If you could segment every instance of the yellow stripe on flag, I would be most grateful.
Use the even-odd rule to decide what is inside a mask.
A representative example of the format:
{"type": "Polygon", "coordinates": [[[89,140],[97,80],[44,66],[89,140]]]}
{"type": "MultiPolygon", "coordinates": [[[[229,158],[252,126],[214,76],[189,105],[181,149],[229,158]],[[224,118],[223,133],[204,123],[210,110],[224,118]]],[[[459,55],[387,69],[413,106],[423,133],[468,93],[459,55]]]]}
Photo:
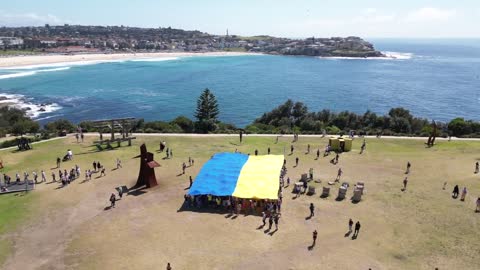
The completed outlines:
{"type": "Polygon", "coordinates": [[[278,199],[279,181],[280,174],[284,159],[283,155],[267,155],[263,156],[250,156],[248,160],[244,165],[240,173],[235,190],[232,196],[240,198],[274,199],[278,199]]]}

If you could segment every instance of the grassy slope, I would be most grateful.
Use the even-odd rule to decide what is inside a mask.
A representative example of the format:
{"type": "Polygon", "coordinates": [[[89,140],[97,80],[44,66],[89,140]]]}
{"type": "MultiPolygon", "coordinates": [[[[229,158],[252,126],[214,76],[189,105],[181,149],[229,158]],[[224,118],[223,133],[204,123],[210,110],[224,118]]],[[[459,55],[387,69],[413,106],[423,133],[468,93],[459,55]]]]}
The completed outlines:
{"type": "MultiPolygon", "coordinates": [[[[419,140],[381,140],[373,139],[368,141],[367,153],[361,156],[357,154],[359,143],[355,143],[356,150],[341,156],[341,164],[350,183],[361,179],[367,183],[367,194],[364,202],[354,205],[346,202],[336,203],[332,200],[321,201],[317,198],[302,197],[298,200],[291,200],[288,193],[284,220],[288,220],[310,200],[323,206],[319,216],[325,215],[330,226],[322,229],[319,239],[323,242],[337,237],[336,227],[343,231],[344,217],[359,217],[364,225],[364,242],[358,242],[353,248],[362,250],[361,255],[373,258],[389,268],[398,269],[427,269],[433,266],[456,266],[474,270],[480,251],[478,244],[479,215],[473,214],[475,196],[479,195],[480,181],[472,173],[474,161],[479,158],[480,142],[443,142],[431,149],[426,149],[419,140]],[[466,202],[450,200],[449,195],[454,183],[468,186],[470,192],[466,202]],[[404,166],[407,160],[413,164],[408,191],[400,192],[404,166]],[[441,189],[446,180],[448,184],[446,192],[441,189]]],[[[175,160],[162,161],[158,153],[156,159],[162,162],[162,181],[182,191],[186,180],[178,181],[177,175],[181,161],[193,156],[199,165],[216,152],[238,150],[251,153],[258,148],[261,154],[266,152],[266,147],[271,145],[272,153],[281,154],[284,148],[289,149],[290,141],[282,138],[279,144],[273,144],[274,138],[253,137],[245,136],[246,143],[240,146],[235,138],[167,138],[168,145],[174,149],[175,160]]],[[[0,152],[8,173],[13,175],[17,169],[21,171],[53,167],[55,158],[69,147],[76,153],[75,161],[84,169],[95,159],[111,167],[116,156],[127,161],[124,166],[130,168],[125,176],[134,179],[138,162],[129,159],[137,154],[137,147],[124,147],[116,150],[99,153],[91,152],[94,148],[84,145],[71,144],[71,139],[40,143],[34,150],[20,153],[0,152]]],[[[66,197],[39,186],[40,191],[24,196],[0,196],[0,235],[8,235],[16,226],[33,221],[41,214],[81,202],[82,196],[74,193],[66,197]]],[[[132,225],[123,216],[115,217],[117,229],[110,231],[110,223],[101,216],[85,224],[78,233],[83,236],[75,238],[69,249],[71,255],[95,246],[97,256],[68,257],[67,261],[84,269],[91,267],[109,267],[115,263],[109,252],[115,241],[111,235],[128,236],[124,229],[132,225]],[[92,227],[105,228],[100,236],[96,229],[88,230],[92,227]]],[[[296,153],[292,156],[287,156],[289,173],[294,177],[314,166],[316,174],[326,181],[334,177],[337,168],[328,164],[327,157],[317,161],[313,161],[313,153],[308,156],[296,153]],[[290,168],[296,155],[300,157],[300,167],[290,168]]],[[[177,217],[171,211],[182,199],[180,194],[174,193],[174,201],[163,206],[153,206],[135,214],[143,213],[145,220],[159,226],[171,226],[155,219],[159,212],[171,217],[173,223],[177,217]]],[[[316,150],[315,145],[325,145],[325,140],[302,138],[296,145],[297,151],[305,151],[307,142],[312,144],[312,153],[316,150]]],[[[286,237],[290,242],[296,242],[296,234],[310,226],[290,222],[289,227],[295,230],[277,238],[286,237]]],[[[0,251],[0,265],[12,248],[9,241],[1,241],[0,251]]],[[[141,138],[137,143],[146,141],[150,151],[157,148],[159,138],[141,138]]],[[[160,238],[159,242],[167,240],[155,234],[147,234],[145,240],[160,238]]],[[[208,223],[213,218],[202,214],[201,219],[208,223]]],[[[233,246],[241,252],[245,246],[233,246]]],[[[213,267],[221,262],[212,259],[213,267]]],[[[74,188],[80,190],[87,187],[82,185],[74,188]]],[[[230,235],[224,228],[215,228],[230,235]]],[[[132,245],[137,242],[132,241],[124,245],[132,245]]]]}

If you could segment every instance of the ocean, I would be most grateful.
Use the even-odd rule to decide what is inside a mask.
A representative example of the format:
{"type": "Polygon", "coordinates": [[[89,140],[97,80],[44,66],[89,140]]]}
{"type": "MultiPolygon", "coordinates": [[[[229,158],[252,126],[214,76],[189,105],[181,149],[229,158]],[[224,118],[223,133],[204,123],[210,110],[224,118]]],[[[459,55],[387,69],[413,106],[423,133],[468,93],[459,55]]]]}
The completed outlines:
{"type": "Polygon", "coordinates": [[[372,39],[371,41],[377,49],[397,58],[377,59],[352,59],[261,55],[205,57],[201,56],[160,59],[59,64],[18,68],[0,69],[0,102],[14,102],[20,107],[29,108],[28,114],[42,123],[62,118],[77,122],[89,120],[124,117],[135,117],[147,120],[170,120],[180,115],[193,117],[197,98],[205,88],[209,88],[217,97],[220,107],[220,120],[244,127],[258,117],[289,99],[304,102],[312,112],[327,109],[338,112],[345,110],[363,114],[367,109],[384,115],[392,107],[405,107],[414,115],[445,122],[457,117],[480,121],[480,40],[466,39],[407,40],[403,39],[372,39]]]}

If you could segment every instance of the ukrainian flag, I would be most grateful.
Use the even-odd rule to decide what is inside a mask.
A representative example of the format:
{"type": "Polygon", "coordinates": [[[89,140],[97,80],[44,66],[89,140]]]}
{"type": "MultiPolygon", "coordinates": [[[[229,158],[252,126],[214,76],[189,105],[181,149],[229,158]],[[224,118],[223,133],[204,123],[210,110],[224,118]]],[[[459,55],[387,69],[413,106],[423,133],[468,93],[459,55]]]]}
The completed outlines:
{"type": "Polygon", "coordinates": [[[202,168],[189,191],[189,195],[201,195],[230,196],[241,198],[272,199],[278,199],[279,179],[284,158],[282,155],[249,156],[244,154],[236,153],[217,153],[202,168]]]}

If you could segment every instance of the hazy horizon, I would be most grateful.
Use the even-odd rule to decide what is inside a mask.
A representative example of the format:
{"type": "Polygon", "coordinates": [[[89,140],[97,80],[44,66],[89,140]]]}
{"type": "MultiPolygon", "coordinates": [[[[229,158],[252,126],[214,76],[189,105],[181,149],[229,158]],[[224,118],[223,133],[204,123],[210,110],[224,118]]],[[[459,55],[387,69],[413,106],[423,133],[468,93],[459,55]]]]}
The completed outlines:
{"type": "Polygon", "coordinates": [[[151,28],[168,27],[189,30],[196,30],[217,35],[225,35],[227,28],[230,34],[245,36],[264,35],[301,38],[315,36],[320,37],[343,36],[357,36],[368,38],[480,38],[480,28],[474,26],[480,25],[480,1],[466,0],[454,2],[446,0],[408,0],[397,2],[375,0],[353,1],[329,1],[315,2],[307,0],[299,0],[295,2],[266,0],[261,2],[252,0],[232,1],[205,0],[201,2],[181,0],[176,2],[139,0],[134,2],[121,0],[114,1],[110,0],[101,1],[85,0],[76,4],[69,1],[47,0],[41,2],[32,0],[20,0],[3,3],[0,9],[0,26],[40,26],[45,24],[56,25],[70,24],[75,25],[87,25],[145,27],[151,28]]]}

